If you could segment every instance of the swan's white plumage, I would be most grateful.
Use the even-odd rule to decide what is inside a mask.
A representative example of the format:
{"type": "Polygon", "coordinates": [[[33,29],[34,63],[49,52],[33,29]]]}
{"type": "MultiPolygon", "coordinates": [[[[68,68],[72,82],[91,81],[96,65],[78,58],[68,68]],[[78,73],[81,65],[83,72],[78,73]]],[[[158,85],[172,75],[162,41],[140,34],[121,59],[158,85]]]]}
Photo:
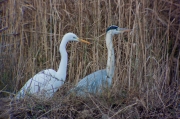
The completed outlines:
{"type": "Polygon", "coordinates": [[[106,44],[108,51],[108,56],[106,69],[95,71],[97,72],[92,73],[89,75],[80,80],[76,86],[72,89],[71,90],[70,92],[74,92],[79,96],[87,96],[88,93],[96,94],[100,94],[104,88],[110,88],[110,87],[112,84],[112,79],[114,75],[115,67],[115,61],[114,50],[113,46],[112,37],[116,34],[122,33],[131,30],[124,28],[120,28],[117,26],[113,25],[113,26],[108,27],[106,31],[106,44]]]}
{"type": "Polygon", "coordinates": [[[66,78],[66,74],[68,58],[68,55],[66,51],[66,46],[67,42],[72,41],[79,41],[87,43],[90,43],[88,42],[78,38],[74,33],[68,33],[64,35],[61,42],[59,50],[60,50],[61,57],[61,61],[58,69],[57,72],[55,70],[51,69],[44,70],[38,73],[26,82],[25,84],[17,94],[16,97],[18,99],[22,98],[26,95],[31,94],[35,95],[39,98],[41,98],[48,97],[46,98],[52,97],[53,94],[63,85],[66,78]]]}

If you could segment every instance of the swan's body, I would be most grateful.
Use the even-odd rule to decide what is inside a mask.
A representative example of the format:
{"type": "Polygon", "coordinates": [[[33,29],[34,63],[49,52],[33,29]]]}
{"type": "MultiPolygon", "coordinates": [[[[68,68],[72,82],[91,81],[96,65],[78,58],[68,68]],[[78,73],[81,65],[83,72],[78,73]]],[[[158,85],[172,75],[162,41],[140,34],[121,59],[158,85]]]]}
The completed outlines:
{"type": "Polygon", "coordinates": [[[60,48],[61,60],[58,71],[56,72],[55,70],[51,69],[44,70],[38,73],[26,82],[26,83],[17,94],[16,97],[18,99],[22,98],[26,95],[31,94],[36,95],[38,98],[43,97],[48,97],[46,98],[52,97],[53,94],[63,85],[66,78],[66,74],[68,58],[68,55],[66,51],[66,44],[70,41],[80,41],[88,43],[90,42],[88,42],[78,38],[75,34],[71,33],[66,33],[68,34],[65,34],[60,45],[60,48]]]}
{"type": "Polygon", "coordinates": [[[106,44],[108,51],[108,57],[106,69],[95,71],[97,72],[92,73],[89,75],[80,80],[80,82],[74,87],[76,88],[71,89],[71,92],[75,92],[78,96],[85,96],[89,93],[96,94],[100,94],[104,88],[110,88],[112,84],[112,79],[114,75],[115,65],[115,61],[114,50],[113,46],[112,37],[116,34],[122,33],[127,31],[131,31],[129,29],[121,28],[117,27],[119,26],[112,26],[108,27],[106,31],[106,44]]]}

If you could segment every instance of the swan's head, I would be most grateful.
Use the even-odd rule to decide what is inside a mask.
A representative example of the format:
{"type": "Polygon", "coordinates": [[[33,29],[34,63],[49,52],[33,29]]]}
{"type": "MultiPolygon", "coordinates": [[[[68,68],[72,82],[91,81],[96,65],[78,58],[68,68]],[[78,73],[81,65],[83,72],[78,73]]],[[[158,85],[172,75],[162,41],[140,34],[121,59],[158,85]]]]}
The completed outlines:
{"type": "Polygon", "coordinates": [[[84,40],[77,37],[78,36],[73,33],[66,33],[63,38],[64,39],[66,39],[68,41],[75,41],[82,42],[90,44],[89,42],[84,40]]]}
{"type": "Polygon", "coordinates": [[[113,35],[117,34],[131,31],[130,29],[125,28],[121,28],[115,25],[111,25],[113,26],[109,26],[106,31],[106,33],[112,34],[113,35]]]}

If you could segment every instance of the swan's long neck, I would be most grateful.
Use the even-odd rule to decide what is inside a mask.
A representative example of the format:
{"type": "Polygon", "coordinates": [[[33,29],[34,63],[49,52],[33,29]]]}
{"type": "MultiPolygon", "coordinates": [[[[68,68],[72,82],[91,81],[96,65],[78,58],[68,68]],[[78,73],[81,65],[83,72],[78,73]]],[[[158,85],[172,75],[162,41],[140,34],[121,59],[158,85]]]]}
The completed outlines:
{"type": "Polygon", "coordinates": [[[60,63],[59,68],[56,74],[56,79],[57,77],[60,81],[61,80],[65,81],[66,77],[67,64],[68,60],[68,55],[66,49],[67,40],[63,39],[62,39],[59,50],[60,50],[61,58],[61,59],[60,63]]]}
{"type": "Polygon", "coordinates": [[[114,74],[115,68],[115,60],[114,51],[112,39],[113,36],[109,33],[107,33],[106,36],[106,44],[108,51],[108,57],[106,71],[107,71],[107,75],[112,78],[114,74]]]}

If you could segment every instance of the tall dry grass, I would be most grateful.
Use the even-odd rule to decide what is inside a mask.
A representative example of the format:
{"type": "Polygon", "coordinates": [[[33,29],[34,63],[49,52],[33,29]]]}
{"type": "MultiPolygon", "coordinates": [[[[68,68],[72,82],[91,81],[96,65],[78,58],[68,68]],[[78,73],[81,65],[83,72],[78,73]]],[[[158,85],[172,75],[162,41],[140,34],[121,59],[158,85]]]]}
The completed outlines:
{"type": "MultiPolygon", "coordinates": [[[[66,84],[66,90],[60,91],[59,94],[65,92],[82,78],[87,75],[95,71],[106,67],[107,53],[105,42],[105,31],[107,27],[113,24],[121,27],[132,28],[131,34],[125,34],[116,36],[113,41],[115,50],[116,60],[116,66],[115,75],[113,79],[113,85],[109,93],[102,98],[100,97],[87,99],[83,100],[75,97],[73,97],[76,101],[70,98],[63,98],[63,100],[57,102],[58,96],[48,106],[52,107],[49,111],[42,101],[37,103],[42,104],[47,111],[46,117],[58,117],[57,113],[61,112],[65,115],[60,117],[70,117],[74,118],[83,116],[91,118],[109,117],[116,118],[134,117],[139,118],[168,117],[176,117],[179,113],[179,59],[180,55],[179,51],[180,43],[179,37],[180,31],[180,2],[177,0],[125,0],[93,0],[89,1],[81,0],[51,0],[47,1],[43,0],[32,0],[20,1],[11,0],[7,1],[5,0],[0,3],[1,7],[0,12],[1,22],[0,47],[0,66],[1,70],[0,75],[1,79],[0,83],[1,97],[7,95],[7,92],[14,93],[20,89],[26,81],[41,70],[51,68],[57,70],[60,61],[59,46],[63,35],[68,32],[75,32],[79,37],[84,38],[92,43],[91,45],[85,45],[81,43],[68,43],[67,48],[69,61],[68,66],[66,84]],[[75,113],[73,109],[65,110],[61,105],[67,105],[76,109],[75,113]],[[89,108],[85,107],[84,103],[90,104],[89,108]],[[53,107],[53,104],[59,105],[58,107],[53,107]]],[[[25,113],[26,116],[29,115],[37,117],[43,113],[30,114],[25,113]]]]}

